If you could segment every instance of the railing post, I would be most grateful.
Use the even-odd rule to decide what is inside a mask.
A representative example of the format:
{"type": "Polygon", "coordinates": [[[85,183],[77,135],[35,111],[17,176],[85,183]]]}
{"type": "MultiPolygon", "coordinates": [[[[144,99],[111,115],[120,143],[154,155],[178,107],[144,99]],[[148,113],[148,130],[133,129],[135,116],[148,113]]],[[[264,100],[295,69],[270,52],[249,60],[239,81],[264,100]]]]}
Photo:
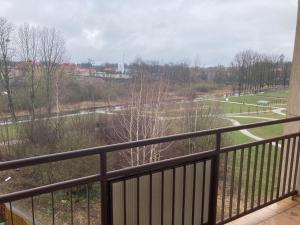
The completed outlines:
{"type": "Polygon", "coordinates": [[[221,145],[221,132],[217,132],[216,135],[216,144],[215,155],[213,159],[212,158],[211,175],[211,180],[210,185],[211,189],[209,205],[209,224],[214,225],[216,224],[217,210],[217,201],[218,189],[219,165],[219,161],[221,145]]]}
{"type": "Polygon", "coordinates": [[[300,148],[300,132],[299,130],[298,137],[298,144],[296,148],[296,159],[294,177],[293,191],[297,191],[297,195],[299,195],[300,193],[300,168],[299,164],[300,148]]]}
{"type": "Polygon", "coordinates": [[[100,204],[101,210],[101,225],[108,225],[108,197],[107,178],[107,153],[105,152],[101,153],[100,154],[100,165],[101,183],[101,206],[100,204]]]}

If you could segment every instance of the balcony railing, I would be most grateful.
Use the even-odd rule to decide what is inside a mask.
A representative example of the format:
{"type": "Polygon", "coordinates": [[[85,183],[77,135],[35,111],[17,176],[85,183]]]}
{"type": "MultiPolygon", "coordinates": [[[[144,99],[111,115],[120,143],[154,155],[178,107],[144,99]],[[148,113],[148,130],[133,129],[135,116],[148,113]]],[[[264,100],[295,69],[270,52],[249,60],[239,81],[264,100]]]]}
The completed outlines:
{"type": "MultiPolygon", "coordinates": [[[[51,224],[60,224],[56,219],[55,196],[57,192],[82,186],[86,186],[86,210],[83,224],[143,225],[172,224],[224,224],[283,199],[297,194],[296,187],[300,148],[300,136],[299,132],[245,144],[227,147],[222,147],[222,141],[225,133],[253,128],[300,121],[300,117],[286,119],[232,127],[228,127],[163,137],[133,142],[47,155],[4,162],[0,162],[0,172],[38,165],[48,164],[95,155],[100,157],[100,173],[5,194],[0,196],[0,204],[5,205],[6,218],[9,224],[18,224],[12,204],[16,201],[27,199],[31,200],[30,208],[26,212],[28,224],[43,224],[43,221],[36,222],[36,215],[35,198],[41,195],[50,194],[50,210],[46,216],[50,217],[51,224]],[[107,170],[108,163],[107,154],[112,152],[123,151],[134,148],[207,136],[215,135],[215,149],[135,167],[112,171],[107,170]],[[91,220],[91,185],[95,183],[99,183],[100,205],[96,221],[91,220]]],[[[78,224],[74,219],[74,194],[70,190],[69,195],[70,201],[68,215],[70,224],[78,224]]]]}

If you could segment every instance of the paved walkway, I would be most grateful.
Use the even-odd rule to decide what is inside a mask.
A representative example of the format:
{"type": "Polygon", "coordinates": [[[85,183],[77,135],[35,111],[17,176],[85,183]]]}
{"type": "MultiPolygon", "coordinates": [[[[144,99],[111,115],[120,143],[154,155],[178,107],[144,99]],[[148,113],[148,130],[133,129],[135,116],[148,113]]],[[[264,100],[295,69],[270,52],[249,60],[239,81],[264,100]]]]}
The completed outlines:
{"type": "MultiPolygon", "coordinates": [[[[287,109],[286,108],[276,107],[270,107],[272,108],[271,110],[267,110],[254,112],[232,113],[226,114],[224,118],[232,123],[232,125],[237,126],[241,125],[241,123],[233,118],[243,118],[256,119],[260,119],[268,121],[276,120],[276,119],[268,117],[264,117],[252,116],[248,114],[252,114],[265,113],[272,112],[276,114],[286,116],[286,113],[282,112],[287,109]]],[[[240,102],[226,101],[214,99],[207,99],[210,101],[214,101],[227,103],[234,104],[251,106],[255,106],[265,108],[271,108],[268,106],[263,106],[255,104],[242,103],[240,102]]],[[[264,139],[253,134],[247,130],[240,130],[240,132],[244,135],[257,141],[260,141],[264,139]]],[[[280,147],[281,147],[280,143],[279,146],[280,147]]],[[[275,143],[272,144],[275,145],[275,143]]]]}
{"type": "MultiPolygon", "coordinates": [[[[260,119],[268,121],[273,121],[277,119],[265,117],[249,116],[241,116],[238,115],[234,116],[230,116],[230,118],[226,117],[223,118],[231,122],[234,126],[238,126],[242,124],[241,123],[233,118],[245,118],[256,119],[260,119]]],[[[250,132],[250,131],[246,129],[244,130],[240,130],[241,133],[246,136],[250,138],[255,140],[256,141],[260,141],[265,139],[258,136],[257,136],[250,132]]],[[[272,144],[275,148],[276,144],[275,142],[274,142],[272,144]]],[[[281,148],[281,144],[278,144],[278,147],[281,148]]]]}
{"type": "MultiPolygon", "coordinates": [[[[257,141],[260,141],[264,139],[255,135],[250,132],[248,131],[250,130],[240,130],[240,132],[244,135],[253,139],[257,141]]],[[[224,118],[227,120],[231,122],[233,124],[231,125],[238,126],[242,124],[238,121],[230,118],[224,118]]]]}
{"type": "Polygon", "coordinates": [[[287,116],[285,115],[287,114],[282,111],[287,109],[285,108],[276,108],[278,109],[273,109],[272,112],[280,115],[287,116]]]}

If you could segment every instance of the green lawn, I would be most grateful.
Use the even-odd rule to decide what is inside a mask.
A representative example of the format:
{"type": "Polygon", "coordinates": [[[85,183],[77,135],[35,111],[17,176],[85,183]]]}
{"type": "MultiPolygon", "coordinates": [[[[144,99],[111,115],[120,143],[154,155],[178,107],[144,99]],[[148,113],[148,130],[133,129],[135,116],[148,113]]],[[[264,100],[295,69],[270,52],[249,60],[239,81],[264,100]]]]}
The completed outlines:
{"type": "Polygon", "coordinates": [[[243,134],[239,131],[234,131],[236,132],[231,132],[225,137],[230,139],[229,143],[231,144],[229,145],[235,145],[247,143],[255,141],[253,139],[243,134]]]}
{"type": "Polygon", "coordinates": [[[266,111],[271,109],[267,107],[253,106],[249,106],[242,104],[238,104],[227,102],[222,102],[211,100],[206,100],[204,101],[197,102],[179,103],[169,104],[165,106],[164,107],[165,112],[161,114],[163,115],[172,116],[182,116],[184,112],[188,109],[196,111],[196,109],[200,110],[202,109],[207,110],[210,108],[217,111],[217,113],[225,114],[230,113],[245,113],[249,112],[266,111]]]}
{"type": "Polygon", "coordinates": [[[287,103],[287,99],[285,98],[281,98],[266,96],[254,95],[251,95],[247,96],[234,96],[229,98],[229,101],[235,102],[252,104],[256,104],[264,106],[270,106],[286,104],[287,103]],[[270,102],[266,104],[262,104],[258,102],[261,100],[266,101],[270,102]]]}
{"type": "MultiPolygon", "coordinates": [[[[281,124],[277,124],[279,125],[266,126],[257,128],[249,129],[249,133],[250,132],[255,135],[262,138],[270,138],[282,135],[283,133],[283,125],[281,124]]],[[[265,120],[253,118],[232,118],[238,121],[242,124],[247,124],[261,122],[265,121],[265,120]]]]}
{"type": "MultiPolygon", "coordinates": [[[[1,125],[0,128],[0,143],[1,141],[14,140],[19,139],[18,134],[18,129],[22,129],[26,123],[15,123],[17,124],[1,125]]],[[[95,121],[101,117],[102,118],[106,118],[104,117],[108,115],[102,114],[92,114],[80,115],[80,114],[75,116],[69,117],[65,117],[61,118],[66,125],[68,126],[72,124],[72,122],[76,123],[80,122],[84,123],[85,122],[95,121]]],[[[56,119],[51,120],[54,122],[55,120],[56,119]]]]}
{"type": "MultiPolygon", "coordinates": [[[[277,91],[273,91],[261,93],[259,93],[255,95],[235,96],[229,97],[229,101],[235,102],[252,104],[256,104],[264,106],[268,106],[285,105],[287,104],[287,100],[288,92],[287,90],[281,90],[277,91]],[[261,100],[267,101],[270,103],[265,104],[257,103],[261,100]]],[[[226,99],[223,97],[221,98],[218,99],[223,101],[226,99]]]]}
{"type": "Polygon", "coordinates": [[[265,112],[267,113],[261,113],[253,115],[251,116],[260,117],[270,118],[277,119],[285,119],[286,117],[287,116],[276,114],[278,113],[269,112],[265,112]]]}
{"type": "Polygon", "coordinates": [[[266,107],[254,106],[250,106],[243,104],[237,104],[228,102],[224,102],[212,101],[206,100],[208,101],[204,101],[205,104],[210,105],[214,105],[220,107],[223,112],[226,113],[238,113],[253,112],[270,110],[270,108],[266,107]]]}
{"type": "Polygon", "coordinates": [[[11,124],[9,125],[4,125],[0,126],[0,141],[8,140],[7,139],[8,136],[9,138],[9,140],[13,140],[17,139],[17,129],[21,128],[20,127],[20,124],[11,124]]]}
{"type": "Polygon", "coordinates": [[[260,93],[257,95],[264,96],[268,96],[280,98],[287,98],[288,96],[288,89],[284,89],[286,90],[271,91],[262,93],[260,93]]]}

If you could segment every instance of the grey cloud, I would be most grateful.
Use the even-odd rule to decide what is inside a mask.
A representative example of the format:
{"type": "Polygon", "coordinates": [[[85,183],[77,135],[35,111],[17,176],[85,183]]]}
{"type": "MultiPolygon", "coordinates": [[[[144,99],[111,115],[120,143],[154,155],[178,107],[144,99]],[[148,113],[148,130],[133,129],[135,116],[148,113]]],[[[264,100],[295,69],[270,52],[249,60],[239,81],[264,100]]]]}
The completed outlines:
{"type": "Polygon", "coordinates": [[[239,50],[249,49],[276,54],[284,53],[287,57],[292,58],[296,18],[297,0],[253,0],[249,1],[239,0],[121,0],[113,0],[109,1],[101,0],[53,0],[49,1],[35,0],[0,0],[0,15],[6,17],[12,22],[18,25],[27,22],[35,24],[57,27],[65,37],[69,54],[73,62],[85,61],[89,58],[93,58],[96,62],[114,61],[119,62],[124,52],[126,61],[130,61],[138,56],[150,60],[157,60],[165,62],[188,60],[192,61],[197,55],[202,65],[227,64],[239,50]]]}

